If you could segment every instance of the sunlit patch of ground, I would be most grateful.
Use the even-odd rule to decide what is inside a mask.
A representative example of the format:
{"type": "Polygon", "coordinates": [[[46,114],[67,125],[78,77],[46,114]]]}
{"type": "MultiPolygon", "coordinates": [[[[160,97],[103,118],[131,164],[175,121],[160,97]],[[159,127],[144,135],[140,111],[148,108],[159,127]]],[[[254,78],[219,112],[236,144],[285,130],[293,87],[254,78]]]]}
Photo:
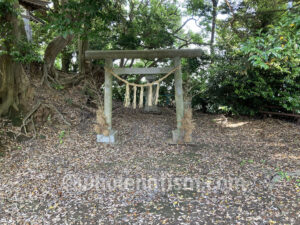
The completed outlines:
{"type": "Polygon", "coordinates": [[[243,122],[233,121],[229,121],[227,120],[229,119],[224,116],[220,116],[220,118],[213,120],[218,124],[224,126],[222,127],[235,128],[240,127],[245,125],[249,123],[250,122],[243,122]]]}

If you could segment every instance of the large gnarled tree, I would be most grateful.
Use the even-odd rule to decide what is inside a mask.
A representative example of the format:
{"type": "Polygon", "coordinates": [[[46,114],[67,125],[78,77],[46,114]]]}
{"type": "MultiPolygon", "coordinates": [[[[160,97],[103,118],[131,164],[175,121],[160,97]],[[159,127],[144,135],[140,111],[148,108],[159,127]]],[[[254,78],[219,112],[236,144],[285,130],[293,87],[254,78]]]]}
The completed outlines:
{"type": "Polygon", "coordinates": [[[6,38],[0,39],[0,108],[0,116],[8,113],[11,108],[13,108],[18,111],[21,105],[26,106],[26,100],[28,97],[29,81],[25,73],[21,63],[13,56],[19,56],[19,47],[21,42],[26,39],[24,27],[22,22],[18,16],[18,13],[20,9],[18,1],[4,1],[0,3],[0,15],[2,23],[1,36],[6,38]]]}

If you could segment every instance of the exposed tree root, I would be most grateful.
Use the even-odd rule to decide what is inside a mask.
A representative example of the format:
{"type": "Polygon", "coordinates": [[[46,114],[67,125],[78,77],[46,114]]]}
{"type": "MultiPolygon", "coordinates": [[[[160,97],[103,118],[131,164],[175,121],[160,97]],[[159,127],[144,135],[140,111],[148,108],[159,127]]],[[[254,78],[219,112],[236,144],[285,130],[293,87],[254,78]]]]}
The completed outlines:
{"type": "MultiPolygon", "coordinates": [[[[57,85],[61,85],[59,81],[55,78],[54,78],[49,74],[46,64],[44,64],[43,69],[43,74],[40,85],[46,84],[47,86],[51,88],[50,81],[48,80],[51,80],[51,82],[57,85]]],[[[56,74],[56,72],[54,68],[51,74],[56,74]]],[[[57,77],[57,75],[54,76],[57,77]]]]}
{"type": "Polygon", "coordinates": [[[88,106],[83,105],[79,105],[75,103],[71,103],[71,106],[77,108],[81,110],[83,110],[94,115],[96,115],[96,113],[97,109],[86,107],[88,106]]]}
{"type": "Polygon", "coordinates": [[[63,122],[64,123],[68,126],[71,126],[71,122],[70,124],[64,117],[60,111],[52,104],[47,103],[43,103],[39,101],[38,103],[34,105],[32,109],[30,111],[24,118],[22,122],[21,131],[23,128],[25,133],[27,136],[27,128],[26,128],[30,122],[32,123],[34,134],[34,139],[37,135],[37,133],[35,125],[33,116],[41,106],[44,106],[51,109],[57,113],[63,122]]]}
{"type": "Polygon", "coordinates": [[[71,124],[66,120],[62,114],[54,105],[50,104],[44,104],[45,106],[54,110],[59,115],[61,119],[66,125],[71,126],[71,124]]]}
{"type": "Polygon", "coordinates": [[[41,105],[41,102],[40,101],[35,105],[33,107],[27,114],[24,118],[22,122],[21,131],[23,127],[24,129],[24,131],[27,136],[27,131],[26,127],[30,121],[31,122],[33,123],[32,115],[34,114],[41,105]]]}
{"type": "Polygon", "coordinates": [[[34,134],[33,140],[34,139],[35,139],[37,135],[37,130],[36,132],[35,124],[33,118],[34,117],[31,117],[31,121],[33,126],[34,134]]]}
{"type": "Polygon", "coordinates": [[[83,75],[77,75],[79,74],[72,75],[68,73],[54,69],[53,69],[51,73],[49,74],[47,70],[47,66],[45,65],[44,64],[43,70],[44,70],[40,85],[46,84],[48,87],[52,88],[50,84],[51,83],[63,87],[68,87],[73,86],[78,84],[83,80],[85,76],[83,75]],[[54,76],[49,75],[51,74],[54,74],[54,76]]]}

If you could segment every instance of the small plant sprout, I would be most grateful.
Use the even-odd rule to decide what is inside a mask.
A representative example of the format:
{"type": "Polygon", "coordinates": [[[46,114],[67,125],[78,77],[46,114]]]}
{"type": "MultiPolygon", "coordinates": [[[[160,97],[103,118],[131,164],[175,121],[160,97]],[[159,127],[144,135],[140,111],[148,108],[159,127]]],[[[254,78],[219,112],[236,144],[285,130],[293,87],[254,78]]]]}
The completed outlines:
{"type": "Polygon", "coordinates": [[[243,166],[248,163],[251,164],[249,163],[254,163],[254,161],[255,160],[251,159],[248,160],[245,159],[241,161],[240,165],[243,166]]]}
{"type": "Polygon", "coordinates": [[[59,135],[59,143],[62,144],[63,143],[63,139],[65,135],[65,131],[64,130],[60,132],[59,135]]]}
{"type": "Polygon", "coordinates": [[[65,102],[70,105],[73,103],[72,99],[71,98],[67,98],[66,100],[65,98],[65,102]]]}
{"type": "Polygon", "coordinates": [[[286,173],[288,172],[281,171],[279,173],[278,171],[278,175],[281,177],[281,180],[285,180],[288,181],[292,178],[286,173]]]}
{"type": "Polygon", "coordinates": [[[246,164],[246,160],[241,160],[243,161],[239,164],[242,166],[244,166],[246,164]]]}
{"type": "Polygon", "coordinates": [[[53,83],[52,86],[54,88],[57,90],[63,90],[64,88],[65,87],[60,84],[57,84],[53,83]]]}

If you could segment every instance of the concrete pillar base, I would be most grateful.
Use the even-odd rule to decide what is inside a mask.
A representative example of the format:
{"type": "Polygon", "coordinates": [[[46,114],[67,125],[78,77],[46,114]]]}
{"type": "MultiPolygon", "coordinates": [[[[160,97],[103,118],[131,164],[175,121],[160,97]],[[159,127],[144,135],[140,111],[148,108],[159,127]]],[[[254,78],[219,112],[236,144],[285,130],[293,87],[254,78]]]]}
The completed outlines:
{"type": "Polygon", "coordinates": [[[175,143],[183,143],[184,132],[177,129],[175,130],[173,130],[172,133],[172,142],[175,143]]]}
{"type": "Polygon", "coordinates": [[[147,113],[151,113],[160,114],[161,112],[161,110],[157,107],[159,106],[154,105],[150,106],[146,105],[144,107],[144,111],[147,113]]]}
{"type": "Polygon", "coordinates": [[[111,129],[110,134],[109,136],[100,135],[102,134],[97,134],[97,142],[100,143],[116,144],[116,137],[117,131],[113,130],[112,131],[111,129]]]}

